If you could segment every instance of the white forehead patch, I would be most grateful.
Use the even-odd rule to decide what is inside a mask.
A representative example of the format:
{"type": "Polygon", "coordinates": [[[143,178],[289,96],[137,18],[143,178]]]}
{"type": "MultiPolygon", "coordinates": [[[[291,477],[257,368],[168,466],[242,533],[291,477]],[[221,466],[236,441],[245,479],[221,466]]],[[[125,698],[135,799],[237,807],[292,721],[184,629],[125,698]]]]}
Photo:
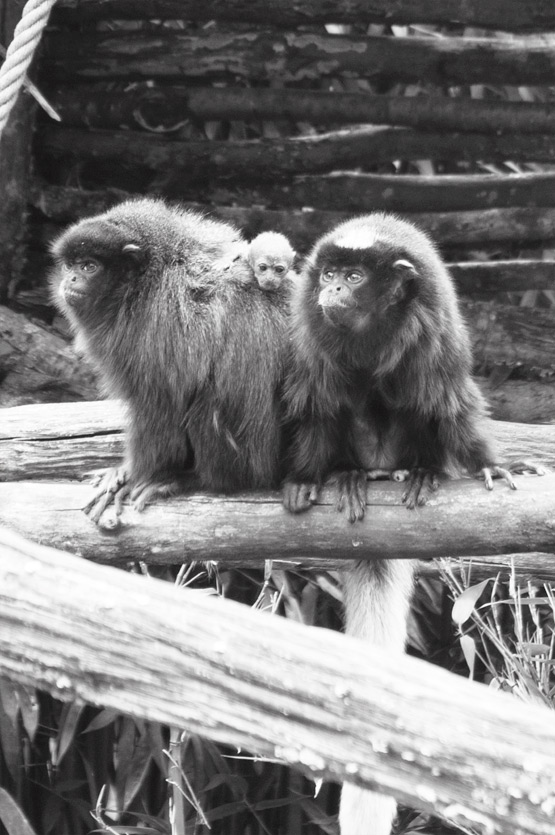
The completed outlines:
{"type": "Polygon", "coordinates": [[[375,244],[376,240],[374,235],[370,236],[368,234],[364,234],[361,230],[350,230],[349,232],[334,241],[334,243],[337,247],[349,249],[367,249],[371,247],[375,244]]]}

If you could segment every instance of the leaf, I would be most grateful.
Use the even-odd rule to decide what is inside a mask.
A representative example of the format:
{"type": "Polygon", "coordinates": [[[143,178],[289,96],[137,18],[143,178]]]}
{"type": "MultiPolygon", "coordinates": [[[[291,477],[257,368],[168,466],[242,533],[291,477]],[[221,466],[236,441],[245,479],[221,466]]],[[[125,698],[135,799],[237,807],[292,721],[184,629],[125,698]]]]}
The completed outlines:
{"type": "Polygon", "coordinates": [[[67,752],[73,742],[80,717],[85,705],[72,702],[65,705],[62,711],[58,735],[57,758],[55,765],[58,766],[67,752]]]}
{"type": "Polygon", "coordinates": [[[33,742],[38,727],[39,719],[39,706],[36,689],[33,687],[27,687],[20,684],[17,688],[17,695],[22,721],[26,732],[31,742],[33,742]]]}
{"type": "Polygon", "coordinates": [[[474,639],[468,635],[462,635],[460,638],[460,643],[469,671],[469,678],[473,679],[475,666],[476,652],[476,647],[474,639]]]}
{"type": "Polygon", "coordinates": [[[455,623],[460,626],[465,623],[475,610],[477,602],[490,580],[487,579],[476,585],[468,587],[456,600],[453,606],[452,614],[452,618],[455,623]]]}
{"type": "Polygon", "coordinates": [[[27,819],[14,800],[5,789],[0,788],[0,820],[3,824],[7,832],[7,835],[35,835],[35,832],[29,823],[27,819]]]}
{"type": "Polygon", "coordinates": [[[100,711],[97,716],[93,719],[81,733],[84,734],[104,728],[112,723],[121,716],[121,712],[111,708],[107,708],[100,711]]]}

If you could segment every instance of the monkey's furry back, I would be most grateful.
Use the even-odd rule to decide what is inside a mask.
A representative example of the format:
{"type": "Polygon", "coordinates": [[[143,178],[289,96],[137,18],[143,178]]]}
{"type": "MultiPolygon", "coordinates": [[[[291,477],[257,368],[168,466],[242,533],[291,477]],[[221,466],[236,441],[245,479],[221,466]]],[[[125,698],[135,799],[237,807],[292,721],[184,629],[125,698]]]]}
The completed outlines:
{"type": "Polygon", "coordinates": [[[179,434],[188,434],[194,450],[196,467],[204,487],[211,489],[268,486],[278,481],[280,446],[280,420],[277,391],[281,382],[285,327],[285,304],[213,267],[232,244],[241,240],[241,233],[232,226],[156,200],[146,199],[126,202],[99,216],[78,223],[63,234],[52,247],[58,261],[86,251],[108,265],[125,243],[138,246],[132,278],[114,279],[100,311],[92,308],[85,324],[68,313],[80,343],[99,370],[109,395],[123,398],[129,405],[131,425],[147,421],[169,449],[176,446],[179,434]]]}

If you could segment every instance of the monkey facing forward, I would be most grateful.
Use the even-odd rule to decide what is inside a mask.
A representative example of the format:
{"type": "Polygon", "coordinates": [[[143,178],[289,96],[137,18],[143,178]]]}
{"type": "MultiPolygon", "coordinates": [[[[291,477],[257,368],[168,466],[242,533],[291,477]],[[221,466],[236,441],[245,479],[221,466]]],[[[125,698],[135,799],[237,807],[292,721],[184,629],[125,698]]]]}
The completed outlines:
{"type": "Polygon", "coordinates": [[[217,267],[228,248],[243,244],[240,232],[231,226],[150,198],[126,202],[103,214],[74,224],[56,240],[51,249],[56,263],[51,279],[54,302],[69,320],[79,347],[97,368],[107,394],[124,400],[128,414],[124,465],[108,472],[87,509],[95,522],[115,496],[118,515],[123,497],[129,496],[140,510],[154,495],[175,492],[184,471],[193,464],[202,487],[216,491],[275,486],[280,479],[281,417],[278,391],[282,378],[287,309],[284,300],[275,294],[247,293],[240,283],[251,275],[242,263],[231,266],[235,281],[217,267]]]}
{"type": "Polygon", "coordinates": [[[254,285],[265,291],[274,292],[287,289],[288,283],[294,275],[293,266],[296,254],[286,236],[276,232],[262,232],[249,242],[233,243],[221,263],[222,267],[227,271],[231,270],[230,275],[235,279],[249,285],[254,285]],[[244,270],[239,272],[235,268],[240,264],[244,265],[244,270]]]}
{"type": "MultiPolygon", "coordinates": [[[[293,442],[289,454],[289,473],[283,489],[284,504],[292,513],[309,509],[325,477],[335,473],[339,508],[351,522],[364,518],[367,471],[405,469],[410,473],[403,499],[409,509],[421,504],[438,486],[439,474],[461,466],[482,477],[490,490],[497,475],[516,488],[509,471],[497,465],[485,429],[486,405],[471,375],[471,354],[468,334],[460,313],[453,283],[430,238],[411,224],[381,212],[349,220],[318,240],[293,288],[291,337],[294,355],[285,388],[288,413],[294,424],[293,442]]],[[[387,648],[403,651],[414,570],[409,560],[358,562],[345,575],[346,632],[387,648]]],[[[346,784],[341,797],[340,826],[342,835],[388,835],[396,807],[393,799],[346,784]]]]}

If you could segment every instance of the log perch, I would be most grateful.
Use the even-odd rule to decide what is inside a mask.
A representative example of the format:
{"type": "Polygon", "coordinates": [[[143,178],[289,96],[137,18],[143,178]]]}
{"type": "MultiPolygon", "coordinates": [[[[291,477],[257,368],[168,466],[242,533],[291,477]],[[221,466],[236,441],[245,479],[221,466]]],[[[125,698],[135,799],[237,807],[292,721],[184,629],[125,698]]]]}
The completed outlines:
{"type": "MultiPolygon", "coordinates": [[[[300,558],[367,559],[382,557],[425,559],[446,556],[478,556],[555,550],[555,475],[517,477],[518,491],[512,491],[502,482],[496,483],[492,494],[472,478],[446,482],[426,507],[410,513],[401,502],[403,485],[386,482],[368,484],[368,515],[363,523],[353,526],[333,510],[333,492],[324,489],[319,504],[306,514],[294,517],[285,512],[278,493],[246,493],[227,496],[200,493],[193,482],[184,496],[155,503],[140,515],[126,506],[119,528],[114,532],[98,529],[80,510],[91,496],[91,487],[74,482],[19,481],[15,478],[70,479],[82,477],[86,469],[112,465],[120,461],[122,413],[117,402],[66,405],[22,407],[0,411],[0,477],[12,479],[0,485],[0,523],[38,542],[52,545],[100,562],[123,564],[136,559],[163,563],[200,559],[274,559],[296,560],[300,558]]],[[[532,459],[551,468],[555,463],[555,427],[491,423],[501,460],[532,459]]]]}
{"type": "Polygon", "coordinates": [[[402,802],[468,826],[478,821],[494,834],[510,831],[540,835],[555,834],[555,721],[552,711],[476,684],[421,661],[379,649],[331,631],[309,627],[229,601],[90,563],[24,541],[4,530],[0,534],[0,675],[22,684],[41,687],[62,700],[84,701],[180,728],[281,761],[313,777],[348,781],[396,796],[402,802]]]}

